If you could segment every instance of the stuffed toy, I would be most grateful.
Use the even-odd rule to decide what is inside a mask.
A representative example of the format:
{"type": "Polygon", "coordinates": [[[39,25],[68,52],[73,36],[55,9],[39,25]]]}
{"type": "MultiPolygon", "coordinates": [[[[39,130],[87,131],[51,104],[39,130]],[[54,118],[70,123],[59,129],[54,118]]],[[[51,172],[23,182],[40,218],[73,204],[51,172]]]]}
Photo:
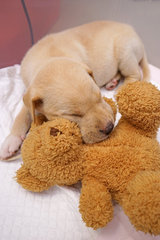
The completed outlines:
{"type": "MultiPolygon", "coordinates": [[[[22,153],[23,163],[16,176],[17,181],[25,189],[35,192],[40,192],[46,190],[54,185],[70,185],[82,180],[82,185],[80,197],[79,208],[82,218],[88,227],[95,229],[105,226],[113,217],[113,210],[112,199],[119,203],[135,228],[144,232],[156,235],[160,234],[160,146],[156,139],[157,130],[160,124],[160,91],[150,83],[144,82],[135,82],[123,85],[118,92],[116,96],[117,105],[122,116],[118,124],[112,132],[109,138],[101,142],[94,144],[84,144],[82,140],[79,128],[77,124],[65,119],[58,118],[41,124],[42,118],[37,124],[33,124],[31,129],[22,147],[22,153]]],[[[107,100],[112,107],[116,114],[116,108],[112,100],[107,100]]]]}

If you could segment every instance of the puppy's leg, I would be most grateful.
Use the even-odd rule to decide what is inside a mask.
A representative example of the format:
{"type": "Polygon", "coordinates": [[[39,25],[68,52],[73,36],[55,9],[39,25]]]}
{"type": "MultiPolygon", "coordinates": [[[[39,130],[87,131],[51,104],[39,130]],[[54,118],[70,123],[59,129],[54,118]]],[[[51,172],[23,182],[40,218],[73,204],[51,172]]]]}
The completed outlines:
{"type": "Polygon", "coordinates": [[[150,72],[148,63],[147,58],[145,53],[144,51],[144,55],[141,61],[140,60],[140,65],[142,69],[143,75],[143,81],[149,81],[150,77],[150,72]]]}
{"type": "Polygon", "coordinates": [[[0,159],[3,160],[8,158],[12,156],[20,147],[23,141],[30,126],[31,122],[31,116],[28,110],[24,104],[20,112],[17,116],[14,123],[10,133],[4,141],[0,150],[0,159]]]}
{"type": "Polygon", "coordinates": [[[135,56],[130,56],[128,60],[128,58],[124,58],[123,61],[122,59],[119,65],[119,69],[121,73],[124,77],[125,82],[123,83],[126,83],[135,81],[139,80],[138,81],[142,79],[141,73],[140,71],[140,67],[138,62],[135,56]]]}

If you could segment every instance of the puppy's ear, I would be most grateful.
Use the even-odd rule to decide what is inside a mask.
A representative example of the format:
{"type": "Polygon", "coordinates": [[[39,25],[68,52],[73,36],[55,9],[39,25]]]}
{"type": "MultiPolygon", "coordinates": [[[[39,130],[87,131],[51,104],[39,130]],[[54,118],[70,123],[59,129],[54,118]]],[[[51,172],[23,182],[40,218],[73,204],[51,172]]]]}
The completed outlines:
{"type": "Polygon", "coordinates": [[[95,83],[96,83],[95,78],[94,80],[93,72],[90,70],[88,73],[92,78],[95,83]]]}
{"type": "Polygon", "coordinates": [[[88,74],[92,76],[93,73],[91,69],[86,65],[85,64],[85,68],[88,73],[88,74]]]}
{"type": "Polygon", "coordinates": [[[95,81],[92,70],[85,64],[82,64],[85,69],[90,76],[91,76],[94,81],[95,83],[95,81]]]}
{"type": "Polygon", "coordinates": [[[37,110],[42,106],[43,102],[42,98],[39,96],[35,96],[35,97],[31,99],[31,110],[34,123],[36,122],[36,110],[37,110]]]}
{"type": "Polygon", "coordinates": [[[43,103],[43,99],[39,94],[35,93],[34,94],[33,96],[33,91],[32,93],[30,88],[29,88],[23,98],[23,101],[24,103],[30,111],[32,116],[32,118],[35,124],[36,120],[36,110],[37,110],[41,107],[43,103]]]}

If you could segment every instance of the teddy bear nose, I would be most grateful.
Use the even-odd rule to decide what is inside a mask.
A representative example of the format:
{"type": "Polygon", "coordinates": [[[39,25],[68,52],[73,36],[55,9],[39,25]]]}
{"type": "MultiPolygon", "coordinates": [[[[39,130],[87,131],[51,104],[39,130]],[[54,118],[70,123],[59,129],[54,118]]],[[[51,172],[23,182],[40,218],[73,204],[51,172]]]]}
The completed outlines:
{"type": "Polygon", "coordinates": [[[61,135],[62,133],[59,129],[52,127],[50,130],[50,135],[53,136],[57,136],[59,132],[61,135]]]}
{"type": "Polygon", "coordinates": [[[111,122],[109,122],[106,127],[105,129],[99,131],[107,135],[113,130],[114,124],[111,122]]]}

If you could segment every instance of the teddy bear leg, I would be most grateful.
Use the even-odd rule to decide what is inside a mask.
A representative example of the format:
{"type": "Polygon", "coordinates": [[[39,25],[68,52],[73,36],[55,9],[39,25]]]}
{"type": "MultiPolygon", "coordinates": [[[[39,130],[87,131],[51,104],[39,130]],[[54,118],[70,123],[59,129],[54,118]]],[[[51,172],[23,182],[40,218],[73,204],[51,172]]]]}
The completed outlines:
{"type": "Polygon", "coordinates": [[[141,171],[129,182],[126,190],[124,194],[123,195],[122,202],[122,206],[125,212],[128,216],[131,222],[135,227],[138,230],[140,230],[146,233],[150,233],[155,235],[159,235],[160,233],[160,171],[152,172],[154,171],[141,171]]]}
{"type": "Polygon", "coordinates": [[[82,218],[88,227],[92,227],[94,229],[100,228],[105,226],[108,222],[112,220],[113,214],[113,209],[111,200],[111,196],[109,192],[105,186],[94,178],[92,177],[85,177],[82,182],[82,187],[81,191],[79,209],[82,216],[82,218]]]}
{"type": "Polygon", "coordinates": [[[15,177],[17,182],[25,189],[29,190],[30,191],[37,192],[41,192],[48,189],[51,186],[45,182],[41,181],[30,174],[29,170],[22,165],[20,169],[16,172],[16,177],[15,177]]]}

